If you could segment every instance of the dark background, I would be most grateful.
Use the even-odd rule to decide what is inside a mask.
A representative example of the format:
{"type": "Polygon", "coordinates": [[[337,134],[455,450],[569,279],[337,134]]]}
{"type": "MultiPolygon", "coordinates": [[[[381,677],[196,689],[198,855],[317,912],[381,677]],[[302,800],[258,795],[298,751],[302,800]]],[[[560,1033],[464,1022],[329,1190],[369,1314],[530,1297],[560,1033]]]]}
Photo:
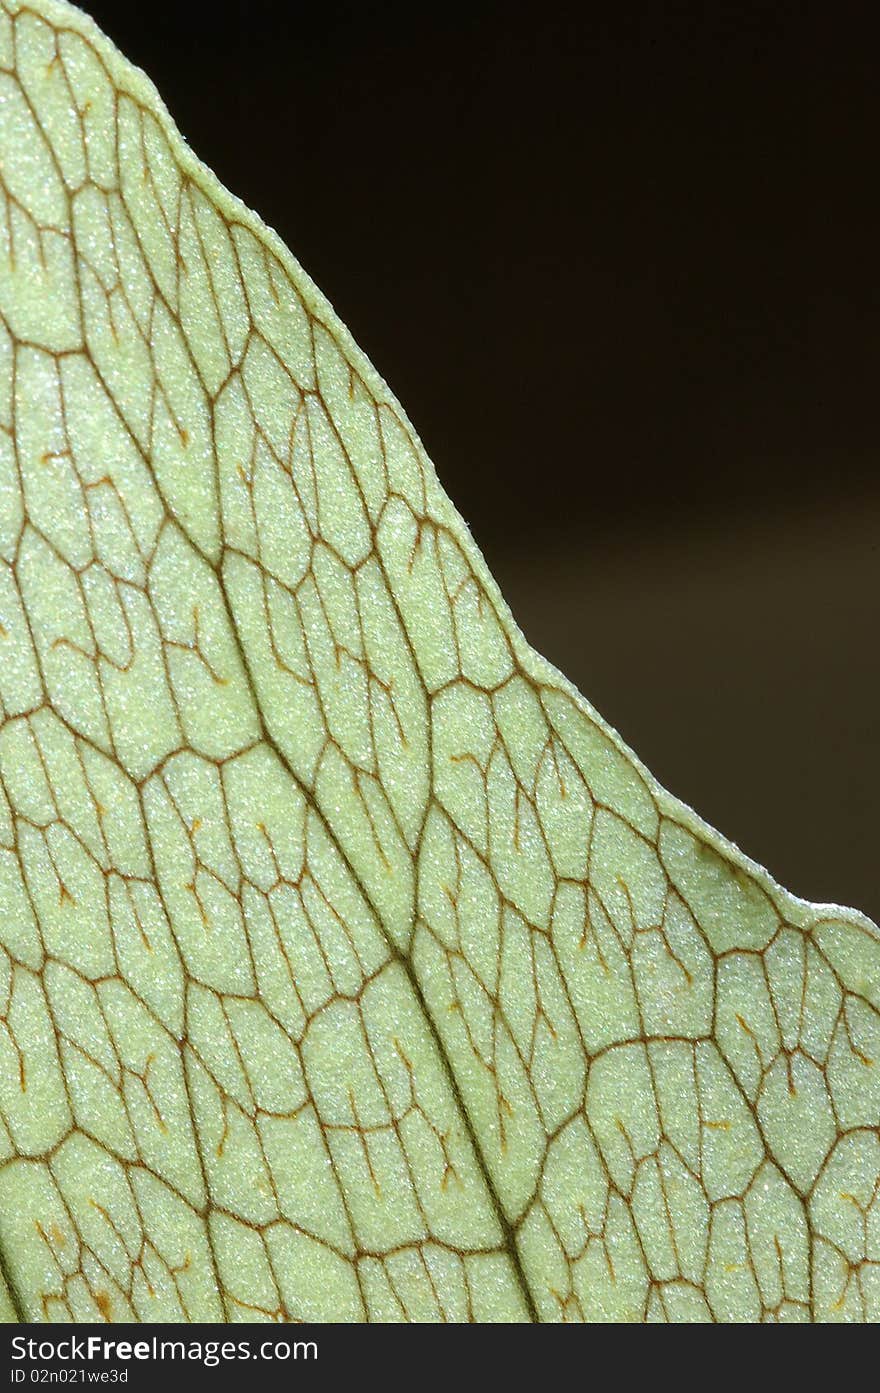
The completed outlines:
{"type": "Polygon", "coordinates": [[[875,207],[880,116],[875,45],[841,8],[825,4],[523,7],[301,3],[85,3],[131,60],[148,69],[194,150],[284,237],[401,399],[532,643],[568,673],[665,783],[801,895],[852,903],[878,917],[880,489],[877,470],[880,222],[875,207]]]}

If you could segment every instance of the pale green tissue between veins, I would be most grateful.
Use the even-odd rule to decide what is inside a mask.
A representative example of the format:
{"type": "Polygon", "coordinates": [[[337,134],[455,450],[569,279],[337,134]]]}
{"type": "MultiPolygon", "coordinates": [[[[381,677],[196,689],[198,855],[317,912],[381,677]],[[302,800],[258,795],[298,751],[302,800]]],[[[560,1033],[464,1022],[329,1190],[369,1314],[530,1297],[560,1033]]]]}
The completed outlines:
{"type": "Polygon", "coordinates": [[[150,85],[77,10],[57,0],[0,0],[0,912],[0,1315],[32,1319],[873,1320],[880,1314],[880,939],[860,914],[794,899],[660,787],[569,684],[527,646],[397,402],[283,245],[191,156],[150,85]]]}

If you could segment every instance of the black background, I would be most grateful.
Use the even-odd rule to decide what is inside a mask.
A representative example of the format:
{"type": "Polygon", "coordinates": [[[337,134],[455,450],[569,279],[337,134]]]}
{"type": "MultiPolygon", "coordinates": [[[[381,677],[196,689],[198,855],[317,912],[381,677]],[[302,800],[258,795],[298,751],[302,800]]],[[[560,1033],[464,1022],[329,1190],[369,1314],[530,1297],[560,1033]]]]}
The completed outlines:
{"type": "Polygon", "coordinates": [[[532,643],[566,671],[666,784],[803,896],[854,903],[878,918],[880,483],[878,476],[877,142],[880,120],[875,47],[865,26],[837,6],[659,4],[655,6],[345,5],[326,3],[85,3],[126,55],[149,71],[194,150],[285,238],[401,399],[532,643]]]}

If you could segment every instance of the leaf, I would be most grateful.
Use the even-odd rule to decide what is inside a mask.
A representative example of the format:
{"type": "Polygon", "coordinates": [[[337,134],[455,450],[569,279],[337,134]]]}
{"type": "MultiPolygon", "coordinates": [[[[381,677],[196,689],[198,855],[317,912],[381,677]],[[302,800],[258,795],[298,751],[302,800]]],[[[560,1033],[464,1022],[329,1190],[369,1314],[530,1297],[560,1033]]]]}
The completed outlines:
{"type": "Polygon", "coordinates": [[[58,0],[0,4],[0,642],[0,1298],[5,1319],[315,1320],[871,1320],[880,1316],[880,939],[857,912],[798,901],[660,787],[570,684],[527,646],[400,407],[288,251],[189,153],[154,91],[82,14],[58,0]]]}

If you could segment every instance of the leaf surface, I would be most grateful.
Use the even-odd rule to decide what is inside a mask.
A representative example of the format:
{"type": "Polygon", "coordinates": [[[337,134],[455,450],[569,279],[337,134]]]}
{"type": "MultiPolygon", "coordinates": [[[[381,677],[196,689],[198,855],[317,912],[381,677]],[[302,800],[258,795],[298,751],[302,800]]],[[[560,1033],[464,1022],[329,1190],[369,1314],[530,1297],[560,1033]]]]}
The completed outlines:
{"type": "Polygon", "coordinates": [[[188,151],[152,87],[78,11],[58,0],[0,0],[0,1154],[0,1315],[38,1320],[870,1320],[880,1316],[880,938],[858,913],[798,901],[664,790],[567,681],[527,646],[398,403],[289,252],[188,151]]]}

